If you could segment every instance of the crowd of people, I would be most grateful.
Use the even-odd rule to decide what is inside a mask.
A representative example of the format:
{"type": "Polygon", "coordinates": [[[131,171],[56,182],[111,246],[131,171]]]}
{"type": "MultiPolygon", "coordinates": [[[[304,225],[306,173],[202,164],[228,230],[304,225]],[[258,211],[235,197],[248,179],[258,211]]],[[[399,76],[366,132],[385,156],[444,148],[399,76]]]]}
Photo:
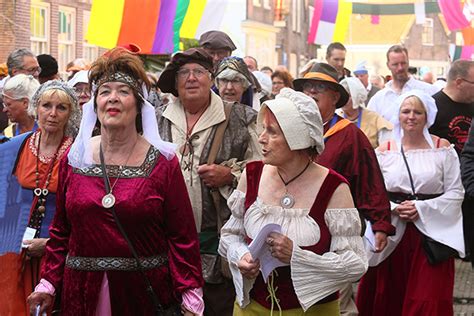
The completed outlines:
{"type": "Polygon", "coordinates": [[[408,49],[394,44],[385,57],[391,80],[370,74],[364,61],[351,71],[345,67],[346,48],[340,43],[329,44],[325,61],[310,60],[295,79],[284,66],[261,67],[253,56],[232,56],[236,47],[230,37],[222,31],[208,31],[200,37],[199,46],[174,54],[160,74],[147,73],[140,58],[140,48],[132,44],[109,50],[89,65],[79,61],[70,64],[68,81],[60,80],[56,59],[49,55],[36,56],[26,48],[13,51],[7,59],[8,74],[0,83],[3,118],[0,122],[0,284],[0,315],[56,314],[67,315],[265,315],[453,315],[454,259],[470,260],[474,254],[474,202],[474,61],[454,60],[444,84],[426,83],[410,75],[408,49]],[[352,292],[354,282],[359,282],[356,298],[352,292]]]}

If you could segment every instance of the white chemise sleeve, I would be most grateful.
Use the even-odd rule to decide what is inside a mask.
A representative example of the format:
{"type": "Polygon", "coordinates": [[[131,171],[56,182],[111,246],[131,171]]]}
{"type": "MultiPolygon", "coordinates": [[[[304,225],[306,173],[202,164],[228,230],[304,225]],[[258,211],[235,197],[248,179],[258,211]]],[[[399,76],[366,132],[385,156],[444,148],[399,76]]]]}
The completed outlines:
{"type": "Polygon", "coordinates": [[[302,249],[294,243],[291,261],[291,275],[296,294],[302,307],[305,311],[314,304],[329,295],[337,291],[349,282],[357,281],[366,271],[368,266],[367,259],[362,238],[360,235],[361,227],[360,218],[357,209],[353,208],[347,208],[345,209],[328,209],[325,214],[325,220],[331,236],[331,243],[329,252],[321,255],[302,249]]]}
{"type": "Polygon", "coordinates": [[[244,220],[245,206],[245,193],[238,190],[235,190],[228,199],[228,205],[231,211],[231,215],[228,221],[222,228],[218,251],[221,256],[227,259],[232,275],[236,293],[237,302],[242,307],[246,306],[250,302],[249,293],[252,288],[254,283],[254,279],[248,279],[242,275],[237,265],[238,261],[249,251],[247,244],[245,241],[244,220]]]}
{"type": "Polygon", "coordinates": [[[452,145],[449,149],[445,150],[445,159],[442,165],[443,167],[442,175],[444,193],[438,197],[432,199],[415,201],[415,205],[419,215],[419,219],[415,223],[418,229],[424,234],[457,250],[460,256],[464,258],[465,254],[463,235],[462,214],[461,207],[464,196],[464,191],[461,180],[459,159],[455,150],[452,145]]]}

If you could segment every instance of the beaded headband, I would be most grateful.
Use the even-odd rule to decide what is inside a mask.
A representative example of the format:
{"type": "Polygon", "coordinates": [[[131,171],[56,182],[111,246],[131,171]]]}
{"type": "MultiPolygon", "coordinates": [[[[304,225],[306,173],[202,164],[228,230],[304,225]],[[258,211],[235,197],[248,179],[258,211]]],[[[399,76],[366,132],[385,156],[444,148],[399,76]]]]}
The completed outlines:
{"type": "Polygon", "coordinates": [[[126,74],[122,72],[113,72],[115,73],[111,73],[107,74],[101,78],[97,81],[97,87],[99,87],[103,84],[109,82],[119,82],[127,84],[129,86],[136,91],[141,95],[141,86],[138,80],[135,79],[127,74],[126,74]]]}
{"type": "Polygon", "coordinates": [[[76,94],[72,88],[67,85],[68,84],[59,80],[51,80],[46,82],[41,85],[33,96],[30,102],[35,108],[38,106],[38,102],[43,93],[49,90],[60,90],[66,93],[70,98],[73,102],[72,107],[73,105],[73,110],[78,108],[78,98],[76,94]]]}

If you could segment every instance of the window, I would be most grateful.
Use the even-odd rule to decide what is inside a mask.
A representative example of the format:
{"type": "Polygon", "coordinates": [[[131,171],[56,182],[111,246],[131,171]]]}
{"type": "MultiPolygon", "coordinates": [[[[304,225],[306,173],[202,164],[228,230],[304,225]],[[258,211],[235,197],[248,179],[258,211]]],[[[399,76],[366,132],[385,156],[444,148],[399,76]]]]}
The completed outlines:
{"type": "Polygon", "coordinates": [[[36,55],[45,54],[49,53],[49,15],[50,9],[49,4],[45,3],[36,3],[31,5],[30,15],[31,45],[31,49],[36,55]]]}
{"type": "Polygon", "coordinates": [[[295,32],[300,33],[301,31],[302,9],[303,11],[301,0],[296,0],[292,1],[292,13],[291,11],[292,17],[292,31],[295,32]]]}
{"type": "Polygon", "coordinates": [[[67,63],[75,59],[75,38],[76,30],[75,23],[76,13],[74,8],[65,7],[59,6],[59,20],[58,27],[59,25],[58,36],[58,65],[60,71],[65,71],[67,63]]]}
{"type": "Polygon", "coordinates": [[[90,11],[84,11],[83,14],[83,57],[87,60],[88,64],[93,62],[98,58],[99,54],[99,47],[88,43],[86,37],[88,29],[90,18],[90,11]]]}
{"type": "Polygon", "coordinates": [[[253,0],[253,6],[256,7],[261,7],[262,5],[261,4],[261,0],[253,0]]]}
{"type": "Polygon", "coordinates": [[[270,10],[271,10],[271,7],[270,0],[264,0],[263,5],[264,8],[270,10]]]}
{"type": "Polygon", "coordinates": [[[431,18],[426,18],[425,21],[424,25],[423,23],[422,36],[422,45],[433,45],[434,39],[433,23],[433,19],[431,18]]]}

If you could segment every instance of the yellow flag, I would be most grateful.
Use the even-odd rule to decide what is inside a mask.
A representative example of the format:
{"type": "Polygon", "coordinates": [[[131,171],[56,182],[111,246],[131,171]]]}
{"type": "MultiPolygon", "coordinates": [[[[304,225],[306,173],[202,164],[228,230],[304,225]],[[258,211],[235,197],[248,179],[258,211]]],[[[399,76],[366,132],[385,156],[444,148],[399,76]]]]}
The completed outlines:
{"type": "Polygon", "coordinates": [[[180,31],[180,38],[194,38],[196,34],[197,29],[202,17],[207,1],[205,0],[190,0],[189,6],[180,31]]]}
{"type": "Polygon", "coordinates": [[[88,28],[86,38],[89,43],[106,48],[112,48],[116,46],[120,31],[125,0],[94,0],[92,3],[91,14],[88,28]]]}
{"type": "Polygon", "coordinates": [[[345,0],[339,0],[338,6],[338,10],[333,37],[333,42],[345,42],[345,40],[352,12],[352,2],[345,0]]]}

